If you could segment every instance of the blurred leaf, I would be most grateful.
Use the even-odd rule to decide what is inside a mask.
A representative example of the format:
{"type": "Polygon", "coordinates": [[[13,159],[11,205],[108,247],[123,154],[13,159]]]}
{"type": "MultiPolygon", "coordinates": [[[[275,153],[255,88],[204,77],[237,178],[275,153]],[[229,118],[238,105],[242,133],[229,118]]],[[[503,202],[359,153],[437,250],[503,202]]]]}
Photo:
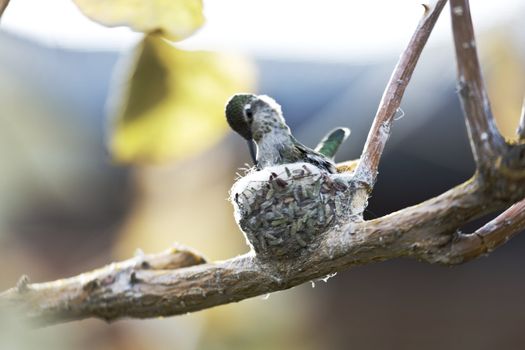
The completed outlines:
{"type": "Polygon", "coordinates": [[[512,38],[507,32],[500,30],[493,30],[485,34],[482,49],[482,62],[484,65],[484,73],[487,84],[488,93],[491,100],[491,106],[499,129],[503,136],[509,139],[517,139],[516,129],[518,125],[525,86],[525,71],[519,49],[514,43],[512,38]]]}
{"type": "Polygon", "coordinates": [[[235,56],[208,52],[190,52],[177,49],[157,36],[148,35],[137,50],[138,58],[126,93],[120,104],[111,141],[111,147],[115,160],[123,162],[156,162],[172,158],[181,158],[193,155],[207,148],[221,138],[227,129],[227,125],[224,115],[224,106],[229,96],[236,92],[252,90],[254,73],[251,65],[245,60],[235,56]]]}
{"type": "Polygon", "coordinates": [[[204,24],[204,17],[202,11],[202,0],[144,0],[140,1],[134,0],[73,0],[79,8],[86,16],[95,21],[107,26],[128,26],[135,30],[147,33],[160,33],[168,39],[177,41],[188,37],[204,24]]]}

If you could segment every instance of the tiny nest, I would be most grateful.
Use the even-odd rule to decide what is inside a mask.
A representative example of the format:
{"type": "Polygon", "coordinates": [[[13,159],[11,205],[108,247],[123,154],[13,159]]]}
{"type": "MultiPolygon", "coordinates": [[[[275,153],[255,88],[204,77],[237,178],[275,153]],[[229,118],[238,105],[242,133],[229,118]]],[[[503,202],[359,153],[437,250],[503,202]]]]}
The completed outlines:
{"type": "Polygon", "coordinates": [[[308,163],[294,163],[270,167],[258,171],[252,170],[235,182],[230,192],[231,200],[234,206],[235,218],[251,247],[258,255],[276,257],[293,257],[301,253],[305,249],[313,247],[317,237],[331,227],[337,225],[352,215],[359,214],[352,210],[352,174],[330,174],[308,163]]]}

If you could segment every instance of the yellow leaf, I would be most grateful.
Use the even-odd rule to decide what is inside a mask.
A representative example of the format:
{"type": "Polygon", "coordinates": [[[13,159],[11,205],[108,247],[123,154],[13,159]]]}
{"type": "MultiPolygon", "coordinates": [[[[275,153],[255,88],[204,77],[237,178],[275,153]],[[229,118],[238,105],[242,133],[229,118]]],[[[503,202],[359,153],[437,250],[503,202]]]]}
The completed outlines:
{"type": "Polygon", "coordinates": [[[137,50],[137,60],[127,89],[117,109],[113,133],[110,141],[111,149],[115,159],[122,162],[159,162],[168,159],[181,158],[193,155],[209,147],[222,137],[228,128],[224,114],[224,107],[227,100],[232,94],[241,91],[251,91],[254,84],[254,70],[248,62],[240,57],[210,52],[191,52],[177,49],[164,40],[156,36],[148,35],[137,50]]]}
{"type": "Polygon", "coordinates": [[[204,22],[204,18],[202,10],[202,0],[73,0],[82,12],[91,19],[104,25],[112,27],[117,26],[128,26],[137,31],[148,33],[159,33],[169,39],[174,41],[181,40],[189,36],[197,30],[204,22]]]}

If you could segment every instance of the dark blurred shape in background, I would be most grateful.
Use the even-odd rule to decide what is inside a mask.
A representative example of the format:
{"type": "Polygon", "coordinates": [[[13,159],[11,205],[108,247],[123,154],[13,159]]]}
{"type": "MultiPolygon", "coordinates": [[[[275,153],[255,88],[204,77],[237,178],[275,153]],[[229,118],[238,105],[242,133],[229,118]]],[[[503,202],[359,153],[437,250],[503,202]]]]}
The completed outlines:
{"type": "MultiPolygon", "coordinates": [[[[211,259],[224,259],[248,250],[233,220],[230,204],[225,200],[237,169],[250,161],[243,140],[231,133],[214,148],[196,157],[168,165],[130,168],[113,165],[106,151],[104,107],[113,70],[119,58],[119,52],[84,52],[44,46],[4,32],[0,34],[0,155],[0,290],[13,286],[20,275],[26,273],[36,282],[72,275],[133,254],[135,248],[158,252],[174,241],[193,246],[211,259]]],[[[486,258],[450,269],[403,260],[356,268],[323,282],[272,295],[267,301],[260,298],[191,315],[161,320],[121,321],[109,326],[93,319],[41,330],[30,336],[53,348],[98,349],[348,349],[432,349],[455,348],[470,349],[519,348],[525,339],[525,281],[522,276],[524,237],[518,237],[486,258]],[[60,345],[50,340],[56,334],[68,334],[60,345]]],[[[469,178],[474,167],[455,89],[455,64],[451,46],[425,49],[406,94],[381,166],[379,179],[366,216],[377,217],[430,198],[469,178]]],[[[352,135],[340,151],[339,160],[358,158],[385,85],[395,64],[395,56],[383,62],[348,65],[313,62],[292,62],[258,59],[259,92],[273,96],[281,105],[295,135],[311,147],[333,126],[350,126],[352,135]]],[[[486,80],[496,100],[510,97],[502,92],[511,85],[516,96],[522,96],[524,89],[525,46],[512,46],[523,41],[523,31],[511,30],[487,36],[481,47],[486,80]],[[498,79],[504,74],[516,81],[498,79]]],[[[519,110],[502,108],[509,103],[494,102],[499,127],[508,134],[517,123],[519,110]]]]}

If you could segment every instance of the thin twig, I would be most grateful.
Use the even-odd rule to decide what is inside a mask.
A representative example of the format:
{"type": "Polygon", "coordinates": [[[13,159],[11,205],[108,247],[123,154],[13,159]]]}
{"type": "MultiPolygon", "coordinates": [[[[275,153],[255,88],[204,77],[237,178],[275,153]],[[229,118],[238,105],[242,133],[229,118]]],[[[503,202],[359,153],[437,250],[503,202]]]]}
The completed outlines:
{"type": "Polygon", "coordinates": [[[477,54],[476,45],[469,4],[469,0],[451,0],[450,4],[452,24],[457,63],[458,85],[462,106],[466,121],[472,151],[478,168],[483,174],[493,167],[494,161],[505,151],[505,141],[497,129],[490,107],[489,99],[484,86],[480,65],[477,54]]]}
{"type": "Polygon", "coordinates": [[[449,263],[452,263],[454,259],[458,262],[465,262],[470,260],[483,254],[487,254],[506,242],[516,235],[525,230],[525,198],[506,210],[494,219],[471,234],[461,234],[451,248],[452,252],[448,258],[452,259],[449,263]]]}
{"type": "Polygon", "coordinates": [[[430,5],[424,5],[425,11],[423,17],[420,21],[412,37],[400,58],[396,66],[385,90],[380,103],[356,170],[355,177],[372,188],[376,180],[379,162],[387,140],[390,134],[390,130],[395,114],[399,107],[406,88],[410,80],[421,53],[443,8],[447,0],[439,0],[430,5]]]}
{"type": "Polygon", "coordinates": [[[0,0],[0,20],[2,16],[10,1],[11,0],[0,0]]]}
{"type": "Polygon", "coordinates": [[[524,97],[521,110],[521,114],[519,124],[517,131],[518,138],[520,141],[524,141],[525,139],[525,99],[524,97]]]}

